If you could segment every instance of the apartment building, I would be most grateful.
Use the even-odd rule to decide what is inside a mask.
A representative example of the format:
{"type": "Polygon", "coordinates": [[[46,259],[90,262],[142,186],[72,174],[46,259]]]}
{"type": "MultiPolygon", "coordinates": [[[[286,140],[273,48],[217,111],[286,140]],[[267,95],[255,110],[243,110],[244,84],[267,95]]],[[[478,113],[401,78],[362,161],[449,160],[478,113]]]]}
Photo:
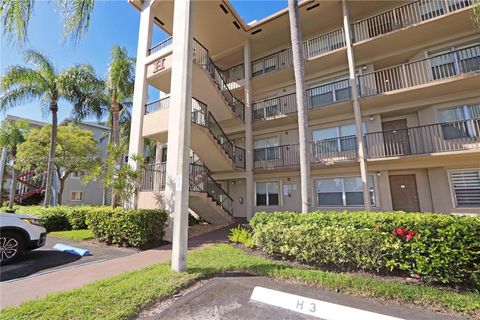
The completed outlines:
{"type": "MultiPolygon", "coordinates": [[[[304,54],[308,121],[307,150],[310,167],[311,210],[364,210],[364,188],[360,168],[366,169],[371,210],[380,211],[401,210],[413,212],[480,213],[480,31],[474,28],[471,17],[476,0],[369,1],[307,1],[300,2],[299,12],[304,54]],[[358,155],[364,152],[364,162],[358,155]]],[[[181,110],[173,92],[185,64],[190,52],[192,59],[191,74],[182,74],[191,87],[191,148],[201,161],[190,164],[189,188],[189,208],[212,222],[227,222],[233,217],[251,217],[255,211],[301,210],[299,132],[288,11],[283,10],[259,21],[249,23],[242,20],[228,0],[194,1],[192,11],[174,12],[183,6],[171,1],[129,1],[141,13],[132,130],[130,153],[140,153],[145,138],[168,144],[168,133],[178,129],[169,125],[181,110]],[[173,29],[181,19],[186,33],[178,35],[183,41],[190,27],[193,38],[190,50],[186,46],[182,57],[173,29]],[[158,44],[150,42],[153,27],[173,36],[158,44]],[[158,101],[148,101],[146,91],[147,86],[154,87],[167,95],[158,101]]],[[[142,178],[142,189],[137,199],[139,207],[154,207],[169,181],[166,144],[156,161],[146,169],[142,178]]]]}
{"type": "MultiPolygon", "coordinates": [[[[111,193],[104,194],[104,189],[101,180],[92,181],[86,184],[82,182],[81,172],[75,172],[68,177],[65,182],[62,200],[62,205],[83,205],[87,204],[94,205],[111,204],[111,193]]],[[[46,180],[46,173],[21,172],[17,179],[17,188],[15,202],[26,204],[34,204],[42,201],[46,180]]],[[[98,156],[104,160],[106,156],[108,143],[108,133],[110,128],[103,123],[84,121],[74,123],[81,129],[91,131],[97,143],[97,147],[99,151],[98,156]]],[[[31,129],[39,129],[48,123],[10,115],[6,115],[5,120],[15,121],[20,120],[27,120],[31,129]]],[[[11,184],[10,177],[6,171],[5,181],[5,190],[4,195],[8,195],[11,184]]],[[[53,181],[53,186],[54,190],[58,190],[59,186],[59,180],[55,174],[53,181]]],[[[60,127],[74,121],[68,118],[59,123],[60,127]]],[[[56,196],[56,192],[54,192],[53,203],[58,203],[56,196]]]]}

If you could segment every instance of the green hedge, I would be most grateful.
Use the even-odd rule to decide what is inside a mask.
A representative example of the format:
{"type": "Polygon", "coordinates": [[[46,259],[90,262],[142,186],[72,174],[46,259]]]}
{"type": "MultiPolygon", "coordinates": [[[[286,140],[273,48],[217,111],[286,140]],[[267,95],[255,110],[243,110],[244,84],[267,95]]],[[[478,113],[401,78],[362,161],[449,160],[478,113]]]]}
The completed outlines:
{"type": "Polygon", "coordinates": [[[327,265],[342,268],[357,268],[372,271],[404,272],[427,281],[437,282],[453,285],[468,285],[480,288],[480,217],[459,217],[448,215],[420,213],[377,213],[355,212],[314,212],[307,214],[301,214],[288,212],[264,213],[256,213],[250,223],[253,229],[255,245],[266,252],[302,262],[317,265],[327,265]]]}
{"type": "Polygon", "coordinates": [[[117,207],[117,209],[108,211],[100,210],[90,210],[87,216],[87,223],[89,227],[93,232],[96,238],[109,244],[116,244],[126,246],[132,246],[142,248],[148,248],[156,246],[162,242],[167,215],[164,210],[157,210],[139,209],[126,211],[117,207]]]}
{"type": "Polygon", "coordinates": [[[88,212],[95,210],[102,210],[106,212],[112,210],[111,207],[105,206],[58,206],[54,207],[32,206],[20,206],[16,208],[16,213],[20,213],[34,216],[40,219],[46,228],[48,232],[55,231],[78,230],[85,229],[87,228],[86,219],[88,212]]]}

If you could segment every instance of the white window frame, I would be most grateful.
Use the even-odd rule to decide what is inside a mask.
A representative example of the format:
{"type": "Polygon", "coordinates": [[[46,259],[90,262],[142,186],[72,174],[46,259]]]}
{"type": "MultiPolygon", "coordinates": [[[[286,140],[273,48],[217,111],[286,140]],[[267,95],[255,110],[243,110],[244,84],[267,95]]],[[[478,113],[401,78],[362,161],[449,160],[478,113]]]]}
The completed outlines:
{"type": "Polygon", "coordinates": [[[457,199],[453,183],[452,174],[456,173],[465,172],[478,171],[480,174],[480,168],[471,168],[467,169],[455,169],[447,170],[447,174],[449,183],[450,195],[451,195],[452,207],[456,209],[462,209],[460,210],[467,209],[478,209],[478,207],[468,207],[458,206],[457,199]]]}
{"type": "Polygon", "coordinates": [[[277,207],[275,206],[282,207],[283,205],[283,199],[282,184],[280,180],[262,180],[260,181],[255,181],[255,206],[258,207],[277,207]],[[277,183],[278,185],[278,205],[270,205],[268,199],[268,186],[267,189],[267,205],[257,205],[257,184],[260,183],[277,183]]]}
{"type": "Polygon", "coordinates": [[[70,191],[69,194],[69,201],[74,202],[79,202],[83,201],[83,191],[70,191]],[[73,199],[73,195],[74,193],[76,194],[80,194],[80,199],[73,199]]]}
{"type": "MultiPolygon", "coordinates": [[[[349,178],[361,178],[361,176],[355,175],[348,175],[346,176],[337,176],[315,177],[313,180],[314,191],[315,201],[315,206],[318,208],[326,208],[330,207],[337,208],[346,208],[353,207],[360,208],[366,205],[346,205],[346,195],[345,188],[344,179],[349,178]],[[343,205],[340,206],[336,205],[323,205],[319,204],[318,200],[317,181],[323,179],[342,179],[342,199],[343,205]]],[[[373,185],[373,204],[370,205],[373,207],[377,207],[377,181],[375,175],[370,174],[368,177],[371,177],[373,185]]],[[[362,191],[363,194],[363,188],[362,191]]]]}
{"type": "MultiPolygon", "coordinates": [[[[341,152],[348,151],[350,150],[342,150],[341,143],[341,139],[347,137],[352,136],[350,135],[341,135],[340,131],[342,126],[353,125],[355,128],[355,123],[346,123],[344,124],[343,124],[331,127],[318,128],[312,129],[311,133],[311,137],[314,144],[317,142],[319,142],[332,139],[336,139],[337,141],[337,152],[341,152]],[[326,129],[334,129],[336,130],[337,136],[333,138],[317,140],[314,140],[314,132],[317,131],[324,130],[326,129]]],[[[362,121],[361,123],[362,137],[367,133],[366,122],[367,121],[362,121]]],[[[354,136],[357,138],[356,127],[354,136]]]]}

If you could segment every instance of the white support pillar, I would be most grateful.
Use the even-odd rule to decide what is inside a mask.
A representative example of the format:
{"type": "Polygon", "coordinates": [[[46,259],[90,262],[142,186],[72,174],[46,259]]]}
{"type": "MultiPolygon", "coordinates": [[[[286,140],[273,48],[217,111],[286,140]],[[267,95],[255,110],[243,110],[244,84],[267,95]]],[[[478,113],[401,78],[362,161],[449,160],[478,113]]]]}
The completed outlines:
{"type": "Polygon", "coordinates": [[[246,152],[245,157],[246,163],[245,167],[246,171],[246,211],[247,220],[250,220],[253,216],[254,187],[253,184],[253,146],[252,123],[252,99],[251,76],[251,47],[250,42],[248,39],[244,45],[244,87],[245,117],[245,148],[246,152]]]}
{"type": "Polygon", "coordinates": [[[1,151],[0,164],[0,206],[2,205],[3,189],[3,182],[5,171],[6,164],[7,160],[7,147],[5,146],[3,146],[1,151]]]}
{"type": "Polygon", "coordinates": [[[165,192],[165,203],[167,211],[170,216],[170,223],[173,219],[172,254],[172,260],[171,264],[172,270],[179,272],[186,271],[187,265],[189,184],[189,164],[191,123],[192,91],[193,27],[193,0],[174,1],[173,40],[173,49],[170,103],[167,158],[167,172],[165,192]]]}
{"type": "Polygon", "coordinates": [[[358,148],[358,153],[360,168],[363,190],[363,195],[365,210],[367,211],[371,211],[370,195],[368,183],[368,173],[367,164],[365,156],[366,153],[363,138],[361,113],[355,68],[355,63],[352,46],[352,41],[348,9],[346,0],[342,0],[343,18],[344,29],[347,47],[347,54],[349,69],[349,75],[352,93],[354,114],[358,148]]]}
{"type": "MultiPolygon", "coordinates": [[[[131,125],[129,147],[129,165],[134,168],[137,168],[137,163],[131,159],[131,155],[142,155],[144,148],[144,140],[142,136],[143,122],[145,111],[145,105],[147,101],[148,90],[147,77],[147,71],[146,60],[152,40],[152,28],[153,24],[152,7],[153,1],[145,0],[141,8],[139,32],[136,65],[134,91],[131,120],[131,125]]],[[[135,195],[133,201],[133,207],[137,207],[137,198],[135,195]]]]}

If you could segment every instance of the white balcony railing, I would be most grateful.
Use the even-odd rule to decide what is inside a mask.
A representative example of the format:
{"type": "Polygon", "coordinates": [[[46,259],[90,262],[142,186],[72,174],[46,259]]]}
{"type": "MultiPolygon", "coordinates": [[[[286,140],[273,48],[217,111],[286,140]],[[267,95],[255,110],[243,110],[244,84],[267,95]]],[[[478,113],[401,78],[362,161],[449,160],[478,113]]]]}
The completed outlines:
{"type": "Polygon", "coordinates": [[[452,51],[444,54],[441,54],[417,61],[411,62],[361,75],[358,78],[359,91],[361,96],[364,97],[416,86],[445,79],[480,70],[480,45],[474,45],[469,47],[452,51]]]}
{"type": "Polygon", "coordinates": [[[474,5],[479,0],[418,0],[358,21],[352,24],[354,40],[356,42],[362,41],[382,35],[435,18],[460,9],[474,5]]]}

